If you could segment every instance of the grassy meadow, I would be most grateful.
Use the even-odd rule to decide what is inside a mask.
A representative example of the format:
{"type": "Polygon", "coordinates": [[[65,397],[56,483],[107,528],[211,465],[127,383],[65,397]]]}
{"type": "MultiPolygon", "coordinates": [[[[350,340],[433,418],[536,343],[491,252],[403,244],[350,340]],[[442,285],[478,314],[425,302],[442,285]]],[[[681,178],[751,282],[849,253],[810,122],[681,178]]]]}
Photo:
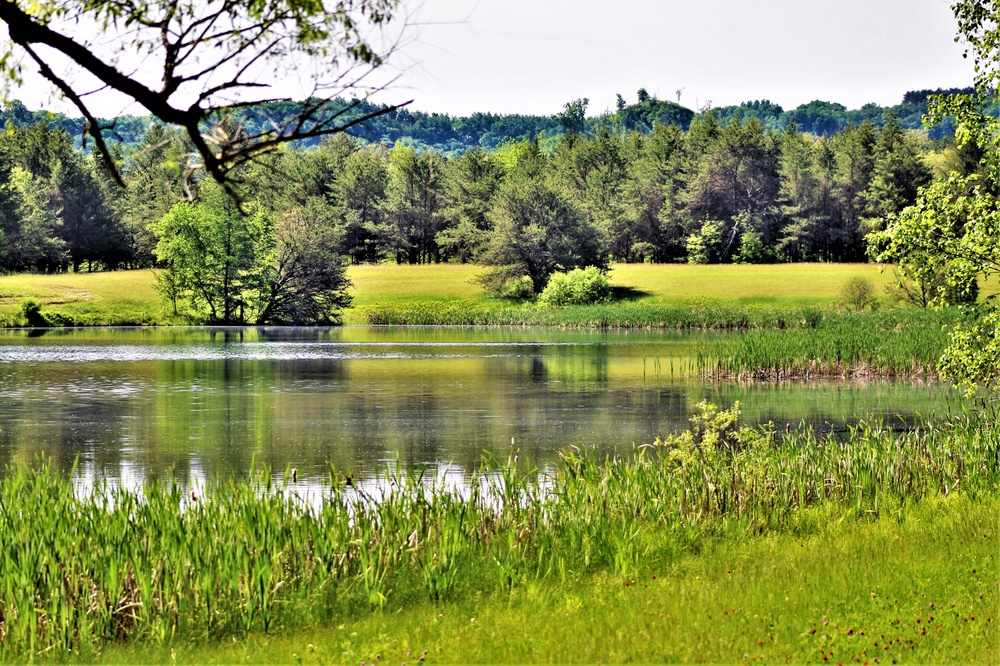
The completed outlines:
{"type": "MultiPolygon", "coordinates": [[[[825,308],[837,304],[845,280],[860,275],[872,280],[880,294],[892,275],[871,264],[792,264],[770,265],[637,265],[615,265],[610,272],[611,282],[626,299],[624,305],[666,307],[759,306],[775,308],[825,308]]],[[[141,325],[182,323],[165,310],[153,288],[154,270],[96,273],[0,276],[0,322],[7,326],[23,324],[19,305],[26,299],[38,300],[45,312],[55,312],[80,325],[136,324],[141,325]]],[[[385,265],[351,266],[348,272],[353,283],[354,307],[346,313],[346,323],[367,323],[381,311],[401,307],[454,306],[460,309],[525,309],[490,297],[472,280],[484,269],[474,265],[450,264],[409,266],[385,265]]],[[[559,316],[539,317],[539,323],[559,322],[559,316]]]]}
{"type": "Polygon", "coordinates": [[[177,648],[186,659],[231,661],[237,650],[275,642],[281,652],[247,657],[285,662],[306,654],[305,639],[321,651],[307,656],[321,661],[437,660],[442,661],[599,660],[818,660],[831,652],[834,658],[984,661],[997,650],[997,605],[1000,598],[997,543],[1000,430],[994,415],[961,415],[898,434],[874,424],[860,427],[846,440],[819,438],[808,430],[777,432],[740,426],[737,412],[702,405],[689,430],[628,455],[601,461],[569,450],[559,465],[541,474],[515,459],[487,466],[463,488],[391,471],[378,482],[356,483],[333,470],[323,502],[300,501],[294,473],[273,476],[268,470],[191,491],[169,482],[148,482],[141,492],[112,486],[74,493],[72,478],[44,468],[14,467],[0,482],[4,510],[0,522],[0,659],[19,660],[45,655],[58,659],[163,660],[177,648]],[[579,631],[588,641],[568,640],[579,631]]]}

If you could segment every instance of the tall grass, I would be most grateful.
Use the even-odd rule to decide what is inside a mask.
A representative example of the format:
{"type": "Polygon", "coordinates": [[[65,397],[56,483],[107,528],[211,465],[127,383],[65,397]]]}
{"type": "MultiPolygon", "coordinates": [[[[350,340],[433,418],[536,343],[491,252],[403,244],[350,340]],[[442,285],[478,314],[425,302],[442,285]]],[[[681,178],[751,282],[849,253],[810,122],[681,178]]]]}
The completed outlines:
{"type": "Polygon", "coordinates": [[[818,377],[927,379],[936,377],[938,362],[946,346],[948,338],[946,324],[956,321],[960,314],[912,310],[888,313],[859,314],[840,314],[824,317],[814,329],[795,328],[786,330],[752,330],[736,336],[722,336],[703,343],[698,353],[702,376],[758,380],[777,380],[818,377]]]}
{"type": "Polygon", "coordinates": [[[556,326],[580,328],[626,328],[729,330],[813,326],[825,316],[819,308],[777,308],[716,303],[704,305],[666,305],[651,303],[622,302],[581,306],[550,307],[489,301],[424,301],[407,303],[386,304],[358,309],[356,316],[369,325],[419,325],[556,326]]]}
{"type": "Polygon", "coordinates": [[[290,473],[279,482],[266,470],[192,491],[171,482],[149,481],[140,492],[100,484],[86,493],[75,492],[72,479],[42,466],[12,468],[0,482],[0,658],[94,652],[109,642],[214,639],[326,622],[371,609],[423,599],[446,600],[594,571],[627,575],[643,562],[669,559],[700,549],[708,540],[771,531],[806,533],[817,528],[815,506],[837,505],[863,516],[905,511],[908,504],[926,496],[963,492],[973,496],[994,491],[1000,478],[1000,427],[994,417],[963,416],[898,435],[870,423],[842,439],[823,439],[807,430],[783,434],[737,426],[737,414],[704,405],[686,433],[601,462],[577,450],[566,453],[560,465],[542,474],[517,465],[516,458],[486,466],[460,489],[414,474],[389,473],[376,485],[388,491],[374,498],[370,487],[333,472],[324,502],[301,502],[290,473]]]}
{"type": "Polygon", "coordinates": [[[636,302],[623,302],[582,306],[551,307],[505,303],[501,301],[484,302],[466,301],[416,301],[359,308],[357,312],[363,323],[371,325],[479,325],[556,326],[590,328],[630,328],[724,330],[783,329],[812,329],[829,322],[849,322],[855,325],[873,324],[882,326],[936,324],[951,322],[958,316],[956,312],[909,309],[861,313],[846,313],[835,310],[810,307],[774,307],[736,304],[712,301],[679,305],[636,302]]]}

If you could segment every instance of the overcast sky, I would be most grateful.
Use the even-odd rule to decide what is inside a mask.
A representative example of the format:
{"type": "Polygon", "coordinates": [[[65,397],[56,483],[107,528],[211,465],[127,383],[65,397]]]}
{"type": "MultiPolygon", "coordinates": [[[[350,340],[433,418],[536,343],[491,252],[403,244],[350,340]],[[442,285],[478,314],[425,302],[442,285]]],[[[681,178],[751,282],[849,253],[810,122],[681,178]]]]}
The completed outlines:
{"type": "Polygon", "coordinates": [[[405,69],[399,88],[384,97],[389,102],[412,96],[415,109],[464,115],[476,111],[553,114],[568,100],[589,97],[591,116],[614,106],[616,92],[632,102],[640,86],[662,99],[675,99],[681,89],[681,103],[691,108],[734,104],[753,99],[769,99],[788,109],[815,99],[839,102],[855,109],[867,102],[897,104],[906,90],[971,85],[972,69],[955,40],[956,25],[946,0],[479,0],[424,0],[417,17],[422,24],[400,63],[405,69]]]}
{"type": "MultiPolygon", "coordinates": [[[[866,103],[897,104],[906,90],[970,85],[972,76],[971,63],[961,57],[962,47],[954,42],[955,23],[946,0],[486,0],[402,0],[415,25],[408,33],[409,39],[393,62],[400,75],[392,88],[374,99],[388,103],[414,99],[411,109],[465,115],[478,111],[551,115],[560,111],[565,102],[584,97],[590,98],[589,116],[614,108],[616,92],[632,103],[640,86],[659,98],[677,100],[692,109],[733,104],[755,99],[768,99],[788,109],[815,99],[838,102],[854,109],[866,103]]],[[[28,76],[26,88],[13,93],[31,108],[44,107],[78,115],[69,103],[54,104],[39,77],[28,76]]],[[[90,98],[100,116],[145,112],[135,104],[90,98]]]]}

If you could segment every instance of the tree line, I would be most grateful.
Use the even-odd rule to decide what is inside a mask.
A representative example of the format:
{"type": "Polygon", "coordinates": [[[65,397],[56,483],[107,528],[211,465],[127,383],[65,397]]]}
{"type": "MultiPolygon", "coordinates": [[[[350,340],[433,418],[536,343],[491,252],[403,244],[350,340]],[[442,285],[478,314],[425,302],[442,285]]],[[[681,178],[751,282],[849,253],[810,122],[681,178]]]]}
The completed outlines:
{"type": "MultiPolygon", "coordinates": [[[[936,142],[904,129],[890,114],[880,128],[868,120],[823,138],[801,132],[794,126],[772,131],[753,118],[721,122],[713,113],[694,116],[687,132],[674,124],[655,123],[649,133],[600,127],[591,135],[570,129],[548,145],[536,140],[507,141],[491,152],[477,147],[452,157],[402,144],[367,143],[343,133],[314,147],[280,150],[240,171],[241,188],[250,195],[238,205],[203,179],[190,179],[190,151],[182,135],[153,124],[135,147],[114,146],[126,188],[117,188],[99,159],[75,149],[70,133],[41,122],[25,129],[10,127],[0,140],[0,270],[53,272],[166,266],[179,257],[179,245],[170,246],[194,220],[225,219],[211,243],[236,242],[226,252],[243,260],[221,270],[246,277],[249,264],[273,262],[276,251],[315,239],[314,256],[295,260],[315,264],[341,256],[349,263],[395,262],[399,263],[476,262],[498,267],[484,277],[488,287],[500,292],[539,293],[553,271],[618,262],[754,263],[796,261],[865,261],[865,235],[916,199],[918,190],[929,183],[935,170],[974,170],[979,158],[949,141],[936,142]],[[236,232],[259,236],[256,240],[231,237],[236,232]]],[[[268,307],[229,302],[225,297],[212,318],[221,321],[254,320],[268,307]]],[[[266,290],[268,281],[258,275],[255,290],[266,290]]],[[[210,241],[191,237],[190,248],[210,241]]]]}

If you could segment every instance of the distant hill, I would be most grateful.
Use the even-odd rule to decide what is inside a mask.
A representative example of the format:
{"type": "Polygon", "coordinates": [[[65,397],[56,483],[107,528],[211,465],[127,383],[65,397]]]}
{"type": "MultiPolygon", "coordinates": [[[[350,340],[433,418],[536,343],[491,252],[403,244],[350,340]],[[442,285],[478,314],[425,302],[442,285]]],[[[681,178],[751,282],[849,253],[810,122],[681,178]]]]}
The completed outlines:
{"type": "MultiPolygon", "coordinates": [[[[506,141],[558,136],[564,129],[557,116],[481,113],[464,116],[414,111],[404,108],[392,111],[351,128],[349,133],[368,142],[393,144],[399,141],[419,149],[432,149],[445,154],[459,154],[474,146],[492,149],[506,141]]],[[[893,112],[904,129],[923,129],[922,118],[927,111],[929,95],[971,92],[971,88],[909,91],[905,94],[901,103],[890,107],[868,104],[856,110],[849,110],[842,104],[817,100],[786,111],[779,105],[766,100],[751,101],[735,106],[726,106],[701,111],[713,114],[723,123],[754,118],[769,129],[782,130],[794,122],[799,131],[820,135],[830,135],[852,124],[857,125],[866,120],[882,126],[888,113],[893,112]]],[[[673,102],[659,100],[640,91],[640,102],[626,106],[620,98],[618,110],[586,119],[587,132],[592,132],[601,127],[624,131],[650,132],[655,123],[675,124],[686,131],[697,112],[673,102]]],[[[15,101],[0,112],[0,123],[24,127],[40,122],[64,129],[80,143],[84,125],[83,119],[42,111],[30,111],[21,102],[15,101]]],[[[242,109],[237,115],[251,133],[279,125],[293,112],[292,104],[278,102],[242,109]]],[[[141,141],[152,120],[149,116],[123,116],[113,121],[114,128],[107,133],[111,141],[131,146],[141,141]]],[[[332,114],[354,106],[342,115],[345,121],[388,107],[365,101],[337,99],[331,107],[332,114]]],[[[933,139],[946,138],[954,133],[953,123],[946,122],[928,132],[933,139]]],[[[1000,104],[995,102],[989,112],[1000,117],[1000,104]]]]}
{"type": "MultiPolygon", "coordinates": [[[[910,91],[904,94],[902,102],[896,106],[884,107],[874,104],[867,104],[856,110],[849,110],[841,104],[816,100],[787,111],[780,106],[767,100],[747,102],[737,106],[720,107],[710,110],[724,124],[738,118],[746,120],[754,117],[767,128],[779,130],[788,127],[793,121],[798,130],[819,136],[829,136],[850,125],[857,125],[868,120],[879,126],[884,124],[887,113],[893,113],[903,129],[923,129],[922,117],[928,112],[928,98],[932,95],[952,95],[962,93],[970,94],[974,92],[972,88],[943,89],[910,91]]],[[[935,140],[954,135],[954,124],[947,120],[936,127],[929,129],[929,136],[935,140]]],[[[995,102],[989,112],[1000,116],[1000,105],[995,102]]]]}

